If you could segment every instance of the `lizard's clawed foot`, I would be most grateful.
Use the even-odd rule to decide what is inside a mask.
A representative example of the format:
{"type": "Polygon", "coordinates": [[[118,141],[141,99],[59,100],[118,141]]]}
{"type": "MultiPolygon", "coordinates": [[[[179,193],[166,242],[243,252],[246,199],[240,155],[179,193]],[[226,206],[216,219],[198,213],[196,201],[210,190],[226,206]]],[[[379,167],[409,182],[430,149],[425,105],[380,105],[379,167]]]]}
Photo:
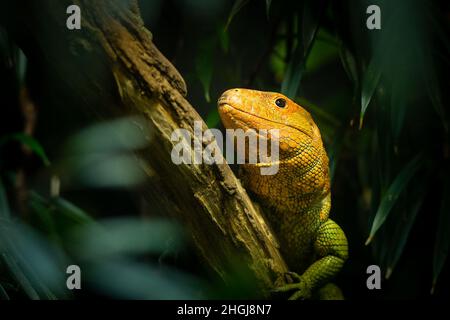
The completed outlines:
{"type": "Polygon", "coordinates": [[[287,284],[276,288],[272,291],[278,293],[282,292],[286,292],[295,291],[289,298],[289,300],[297,300],[302,299],[300,300],[310,299],[312,295],[311,291],[310,286],[306,280],[301,276],[294,272],[288,272],[285,274],[290,276],[294,279],[294,283],[287,284]]]}

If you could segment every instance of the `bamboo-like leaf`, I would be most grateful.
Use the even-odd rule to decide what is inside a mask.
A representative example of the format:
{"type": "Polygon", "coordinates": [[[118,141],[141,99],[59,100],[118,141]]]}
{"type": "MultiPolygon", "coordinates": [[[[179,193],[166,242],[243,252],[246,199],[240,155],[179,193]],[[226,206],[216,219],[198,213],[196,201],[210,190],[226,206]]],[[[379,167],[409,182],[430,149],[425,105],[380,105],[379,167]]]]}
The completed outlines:
{"type": "Polygon", "coordinates": [[[214,45],[215,41],[211,40],[210,41],[206,41],[199,46],[198,52],[196,60],[196,73],[203,87],[205,100],[209,103],[211,101],[210,96],[210,88],[213,72],[213,61],[214,45]]]}
{"type": "Polygon", "coordinates": [[[331,35],[321,29],[318,32],[315,40],[311,47],[309,54],[306,60],[305,71],[310,74],[315,72],[329,63],[338,58],[339,54],[339,48],[334,41],[330,41],[329,38],[333,39],[331,35]]]}
{"type": "MultiPolygon", "coordinates": [[[[404,81],[395,81],[392,85],[392,89],[390,106],[391,122],[391,129],[393,133],[394,139],[398,139],[402,128],[406,111],[406,105],[407,91],[405,90],[405,86],[404,81]]],[[[405,80],[400,78],[399,80],[405,80]]]]}
{"type": "Polygon", "coordinates": [[[375,216],[371,229],[370,234],[365,244],[368,245],[371,241],[378,230],[383,224],[389,215],[391,210],[399,196],[413,176],[421,165],[422,163],[422,156],[423,155],[419,154],[410,161],[401,171],[394,180],[388,189],[382,197],[381,201],[375,216]]]}
{"type": "Polygon", "coordinates": [[[37,223],[36,225],[42,230],[44,230],[48,238],[53,240],[56,242],[60,241],[57,231],[53,215],[52,214],[53,208],[51,208],[47,204],[36,201],[33,201],[32,197],[30,197],[30,208],[32,209],[33,217],[36,217],[37,223]]]}
{"type": "Polygon", "coordinates": [[[52,206],[57,212],[58,217],[64,217],[72,223],[77,225],[82,224],[94,223],[94,219],[88,214],[84,211],[75,205],[61,197],[53,198],[49,201],[36,192],[32,191],[30,193],[30,201],[32,206],[48,207],[52,206]]]}
{"type": "Polygon", "coordinates": [[[143,299],[199,299],[204,298],[200,290],[196,289],[202,284],[196,279],[189,275],[173,270],[163,270],[159,267],[133,261],[135,260],[121,258],[107,260],[102,263],[95,264],[90,268],[86,274],[87,281],[96,287],[96,289],[113,298],[142,300],[143,299]]]}
{"type": "Polygon", "coordinates": [[[10,300],[10,298],[5,289],[2,285],[1,283],[0,286],[0,300],[10,300]]]}
{"type": "Polygon", "coordinates": [[[363,76],[361,87],[361,107],[359,128],[362,128],[364,116],[366,112],[368,106],[377,87],[380,80],[381,74],[380,70],[375,63],[373,59],[369,64],[369,65],[363,76]]]}
{"type": "Polygon", "coordinates": [[[336,168],[337,163],[339,158],[344,141],[345,134],[346,132],[344,128],[339,128],[336,133],[336,138],[333,142],[328,149],[329,163],[329,172],[331,183],[332,181],[333,183],[335,174],[336,168]]]}
{"type": "Polygon", "coordinates": [[[303,97],[299,97],[294,100],[298,103],[298,104],[304,107],[309,111],[315,116],[319,117],[321,122],[324,121],[330,123],[331,126],[337,127],[341,125],[341,121],[332,114],[323,108],[320,107],[316,105],[307,99],[303,97]]]}
{"type": "Polygon", "coordinates": [[[10,216],[10,210],[6,193],[6,191],[2,181],[0,177],[0,217],[6,219],[8,219],[10,216]]]}
{"type": "Polygon", "coordinates": [[[425,82],[428,95],[434,108],[436,112],[440,118],[443,126],[446,132],[449,130],[448,125],[446,118],[446,110],[442,101],[440,88],[438,80],[434,69],[433,68],[433,63],[426,68],[424,68],[425,82]]]}
{"type": "MultiPolygon", "coordinates": [[[[297,33],[299,37],[290,62],[288,64],[284,78],[282,83],[281,92],[287,96],[293,99],[297,94],[303,74],[305,69],[306,59],[310,51],[319,27],[319,19],[325,7],[326,1],[321,1],[318,6],[307,0],[304,4],[302,15],[300,23],[297,23],[297,33]]],[[[293,21],[294,25],[295,27],[295,21],[293,21]]]]}
{"type": "Polygon", "coordinates": [[[89,224],[76,230],[73,235],[74,243],[79,244],[76,250],[78,256],[87,259],[94,261],[101,261],[107,257],[123,255],[137,255],[147,253],[158,253],[173,250],[179,246],[181,242],[181,230],[176,226],[164,220],[150,220],[118,218],[98,224],[89,224]]]}
{"type": "Polygon", "coordinates": [[[40,157],[43,162],[45,166],[49,166],[50,162],[46,154],[44,149],[40,143],[37,140],[30,136],[22,133],[14,133],[16,134],[7,135],[0,139],[0,145],[5,143],[11,140],[15,140],[25,145],[31,149],[36,155],[40,157]]]}
{"type": "Polygon", "coordinates": [[[38,300],[40,299],[39,295],[30,282],[22,270],[13,258],[5,253],[1,255],[4,262],[8,269],[11,273],[17,282],[21,287],[30,299],[34,300],[38,300]]]}
{"type": "Polygon", "coordinates": [[[394,234],[394,240],[390,247],[392,254],[387,264],[386,279],[390,277],[402,254],[410,233],[412,227],[415,221],[420,208],[423,202],[424,195],[421,189],[420,194],[414,198],[414,202],[412,206],[409,206],[408,214],[406,219],[401,218],[399,223],[400,227],[400,230],[394,234]]]}
{"type": "Polygon", "coordinates": [[[269,20],[270,12],[270,11],[272,0],[266,0],[266,15],[269,20]]]}
{"type": "Polygon", "coordinates": [[[21,86],[23,85],[25,81],[26,73],[28,62],[26,57],[22,50],[18,49],[17,52],[17,58],[16,69],[17,79],[19,83],[20,87],[21,86]]]}
{"type": "Polygon", "coordinates": [[[294,52],[294,57],[288,65],[283,81],[281,89],[282,93],[291,98],[294,98],[297,94],[298,89],[300,85],[301,78],[305,68],[304,65],[304,59],[301,59],[301,55],[303,51],[299,46],[294,52]]]}
{"type": "Polygon", "coordinates": [[[231,22],[234,17],[249,1],[250,0],[236,0],[234,3],[230,13],[228,17],[227,22],[225,28],[227,30],[231,22]]]}
{"type": "Polygon", "coordinates": [[[342,65],[347,74],[349,78],[354,84],[355,86],[359,85],[358,69],[356,61],[352,53],[347,49],[343,46],[341,46],[340,51],[340,57],[342,65]]]}
{"type": "Polygon", "coordinates": [[[64,199],[59,197],[60,198],[56,198],[51,202],[55,205],[59,212],[61,214],[73,221],[79,224],[84,224],[93,223],[94,221],[92,217],[84,211],[70,202],[64,199]]]}
{"type": "Polygon", "coordinates": [[[5,250],[4,260],[20,285],[31,299],[56,299],[53,290],[62,296],[64,295],[64,272],[60,264],[64,265],[65,258],[61,255],[57,248],[52,246],[44,239],[39,236],[33,229],[17,223],[9,222],[0,225],[0,243],[5,250]]]}
{"type": "Polygon", "coordinates": [[[229,49],[229,44],[230,40],[229,37],[229,33],[227,32],[226,31],[225,27],[221,24],[220,24],[217,30],[217,34],[221,48],[224,53],[228,53],[229,49]]]}
{"type": "Polygon", "coordinates": [[[450,179],[447,172],[446,179],[444,189],[441,208],[439,216],[435,244],[433,260],[433,276],[431,293],[434,293],[435,287],[437,283],[438,278],[441,272],[448,255],[449,250],[450,246],[450,179]]]}

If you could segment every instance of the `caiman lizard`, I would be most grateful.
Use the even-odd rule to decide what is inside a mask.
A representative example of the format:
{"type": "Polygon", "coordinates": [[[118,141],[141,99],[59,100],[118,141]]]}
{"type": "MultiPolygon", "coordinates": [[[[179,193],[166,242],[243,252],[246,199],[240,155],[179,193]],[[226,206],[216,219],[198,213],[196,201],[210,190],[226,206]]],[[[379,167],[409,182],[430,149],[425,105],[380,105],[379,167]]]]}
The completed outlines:
{"type": "Polygon", "coordinates": [[[261,175],[258,165],[247,163],[242,165],[242,180],[247,189],[251,191],[265,208],[268,221],[280,244],[280,250],[288,266],[295,281],[275,289],[282,292],[293,292],[289,299],[339,299],[344,297],[338,287],[328,282],[339,272],[348,256],[348,248],[346,236],[340,227],[328,217],[331,205],[330,183],[328,159],[321,137],[320,131],[309,113],[303,108],[282,94],[245,89],[232,89],[223,93],[218,102],[219,113],[224,126],[229,129],[279,130],[279,136],[270,136],[269,139],[279,139],[279,169],[275,175],[261,175]]]}

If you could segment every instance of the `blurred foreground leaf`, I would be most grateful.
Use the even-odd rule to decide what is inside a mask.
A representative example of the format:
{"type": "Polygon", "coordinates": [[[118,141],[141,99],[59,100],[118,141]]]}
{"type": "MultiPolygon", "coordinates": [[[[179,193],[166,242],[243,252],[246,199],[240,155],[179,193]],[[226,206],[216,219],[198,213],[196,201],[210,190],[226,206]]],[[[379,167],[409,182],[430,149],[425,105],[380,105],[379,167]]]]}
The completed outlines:
{"type": "Polygon", "coordinates": [[[89,224],[76,230],[74,234],[74,243],[77,243],[77,255],[88,260],[100,260],[106,257],[121,255],[137,255],[147,253],[160,253],[169,250],[175,250],[181,243],[181,231],[179,228],[165,220],[148,220],[128,218],[117,218],[109,220],[103,221],[99,224],[89,224]]]}
{"type": "Polygon", "coordinates": [[[60,175],[66,180],[73,183],[96,188],[109,187],[127,187],[142,183],[150,171],[144,173],[135,152],[144,149],[152,139],[152,134],[146,121],[141,117],[128,117],[102,123],[87,128],[69,139],[65,147],[62,161],[58,165],[60,175]]]}
{"type": "Polygon", "coordinates": [[[200,299],[203,297],[198,289],[199,285],[194,279],[175,270],[168,269],[164,270],[148,264],[139,263],[126,259],[110,259],[105,263],[97,264],[90,266],[87,275],[89,282],[106,295],[114,298],[139,300],[144,299],[200,299]]]}
{"type": "Polygon", "coordinates": [[[14,222],[3,220],[0,226],[0,248],[3,260],[17,282],[31,299],[55,299],[58,297],[63,298],[65,295],[65,259],[61,260],[63,256],[55,247],[50,245],[39,235],[30,228],[14,222]]]}

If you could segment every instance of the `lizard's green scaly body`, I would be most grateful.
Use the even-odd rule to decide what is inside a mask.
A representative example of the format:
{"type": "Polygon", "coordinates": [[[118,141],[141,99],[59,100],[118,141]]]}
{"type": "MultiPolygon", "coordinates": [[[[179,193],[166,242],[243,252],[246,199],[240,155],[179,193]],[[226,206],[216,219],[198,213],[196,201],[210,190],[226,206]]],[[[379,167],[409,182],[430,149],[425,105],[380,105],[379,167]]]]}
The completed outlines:
{"type": "Polygon", "coordinates": [[[331,286],[327,285],[328,290],[321,290],[341,269],[348,255],[347,241],[344,233],[336,223],[328,218],[331,203],[328,158],[322,142],[320,132],[309,113],[286,97],[278,93],[266,92],[244,89],[232,89],[225,92],[219,100],[219,113],[226,129],[262,130],[279,129],[279,136],[269,136],[269,139],[277,139],[279,143],[279,171],[274,175],[261,175],[259,165],[245,163],[243,167],[243,179],[246,187],[253,192],[264,206],[268,208],[267,218],[281,245],[280,249],[290,269],[301,275],[296,275],[297,282],[280,288],[279,291],[297,290],[290,298],[311,298],[313,294],[330,297],[331,286]]]}

